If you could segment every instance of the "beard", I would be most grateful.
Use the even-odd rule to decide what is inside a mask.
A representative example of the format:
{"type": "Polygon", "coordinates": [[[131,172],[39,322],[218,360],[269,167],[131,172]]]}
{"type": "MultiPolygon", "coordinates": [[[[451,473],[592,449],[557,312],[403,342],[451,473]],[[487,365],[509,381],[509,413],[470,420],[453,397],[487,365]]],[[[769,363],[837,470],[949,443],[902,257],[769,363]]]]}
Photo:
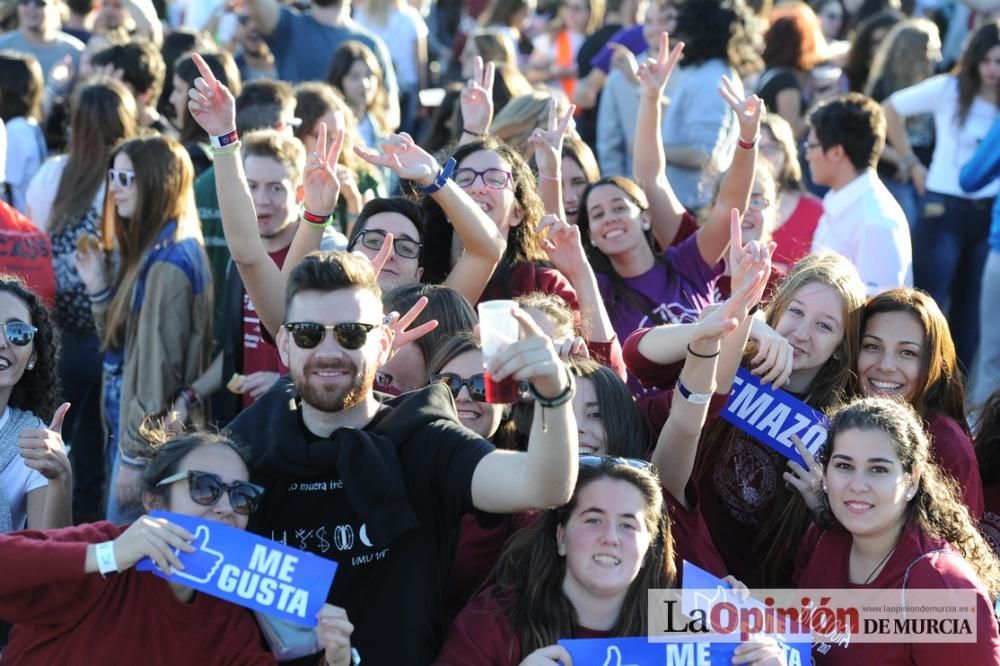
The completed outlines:
{"type": "Polygon", "coordinates": [[[354,363],[347,359],[325,361],[313,361],[306,364],[301,373],[290,369],[293,384],[302,400],[319,411],[331,413],[347,410],[362,402],[373,390],[376,371],[375,367],[369,368],[367,363],[363,363],[361,371],[354,363]],[[310,381],[311,374],[319,370],[343,370],[354,377],[349,386],[343,387],[316,385],[310,381]]]}

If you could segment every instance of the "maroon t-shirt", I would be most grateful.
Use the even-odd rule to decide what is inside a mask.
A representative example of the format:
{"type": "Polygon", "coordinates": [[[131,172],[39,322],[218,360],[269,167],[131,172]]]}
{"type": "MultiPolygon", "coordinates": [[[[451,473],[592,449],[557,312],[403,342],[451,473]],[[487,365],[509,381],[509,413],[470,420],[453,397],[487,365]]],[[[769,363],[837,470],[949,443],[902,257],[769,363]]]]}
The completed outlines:
{"type": "MultiPolygon", "coordinates": [[[[520,638],[509,622],[500,601],[494,597],[495,588],[491,587],[474,597],[453,622],[438,657],[433,663],[437,666],[517,666],[526,655],[521,654],[520,638]]],[[[573,635],[564,638],[605,638],[611,636],[610,632],[594,630],[583,627],[574,627],[573,635]]],[[[504,598],[503,605],[514,600],[509,596],[504,598]]]]}
{"type": "Polygon", "coordinates": [[[903,665],[936,666],[947,664],[961,665],[1000,664],[1000,637],[987,592],[968,562],[945,542],[927,537],[912,522],[904,528],[896,547],[883,569],[869,585],[858,585],[849,581],[849,559],[853,536],[840,526],[818,536],[812,531],[804,541],[800,561],[806,562],[798,581],[799,588],[824,589],[883,589],[900,591],[899,604],[905,605],[904,590],[909,589],[975,589],[977,593],[977,634],[975,643],[945,643],[937,644],[917,642],[901,644],[843,643],[821,643],[813,648],[814,663],[818,666],[903,665]]]}
{"type": "Polygon", "coordinates": [[[987,540],[992,546],[994,551],[1000,558],[1000,483],[995,483],[984,487],[984,501],[985,509],[980,520],[980,529],[987,540]]]}
{"type": "Polygon", "coordinates": [[[663,496],[670,520],[675,552],[675,563],[678,574],[679,587],[683,586],[682,574],[683,568],[682,560],[686,560],[720,578],[725,577],[728,573],[726,566],[715,546],[701,512],[697,490],[694,482],[689,482],[685,491],[690,509],[686,508],[669,492],[663,489],[663,496]]]}
{"type": "MultiPolygon", "coordinates": [[[[244,375],[250,375],[256,372],[264,371],[275,372],[281,375],[288,373],[288,368],[282,364],[272,337],[262,335],[262,327],[259,317],[245,288],[242,290],[243,308],[242,315],[243,349],[242,366],[244,375]]],[[[289,247],[268,254],[276,265],[281,268],[289,251],[289,247]]],[[[255,401],[249,392],[244,392],[242,396],[244,409],[249,406],[255,401]]]]}
{"type": "Polygon", "coordinates": [[[962,500],[969,509],[973,518],[978,519],[983,515],[984,507],[983,488],[973,444],[971,438],[955,420],[942,412],[936,411],[929,414],[926,420],[927,430],[931,439],[931,449],[936,463],[940,466],[958,482],[962,493],[962,500]]]}

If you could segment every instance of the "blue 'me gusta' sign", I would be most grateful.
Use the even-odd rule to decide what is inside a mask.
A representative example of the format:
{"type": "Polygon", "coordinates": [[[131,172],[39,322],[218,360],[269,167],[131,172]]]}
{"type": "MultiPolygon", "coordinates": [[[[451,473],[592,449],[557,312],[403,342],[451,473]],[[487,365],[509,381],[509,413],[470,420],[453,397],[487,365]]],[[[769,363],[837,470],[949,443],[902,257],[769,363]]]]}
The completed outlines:
{"type": "Polygon", "coordinates": [[[815,457],[826,442],[828,423],[824,415],[785,391],[761,384],[760,379],[744,368],[739,368],[728,401],[721,415],[727,421],[784,456],[806,466],[790,437],[797,436],[815,457]]]}
{"type": "Polygon", "coordinates": [[[165,519],[195,534],[194,552],[175,551],[185,569],[168,574],[159,571],[150,558],[144,558],[137,563],[136,570],[150,571],[163,578],[251,609],[304,626],[315,627],[317,614],[326,600],[337,566],[335,562],[214,521],[162,511],[152,511],[151,516],[165,519]]]}
{"type": "MultiPolygon", "coordinates": [[[[645,637],[627,638],[575,639],[559,640],[560,644],[569,652],[574,666],[731,666],[737,643],[677,642],[651,642],[645,637]]],[[[807,665],[811,663],[808,643],[805,647],[805,661],[801,661],[803,653],[783,645],[789,665],[807,665]]]]}

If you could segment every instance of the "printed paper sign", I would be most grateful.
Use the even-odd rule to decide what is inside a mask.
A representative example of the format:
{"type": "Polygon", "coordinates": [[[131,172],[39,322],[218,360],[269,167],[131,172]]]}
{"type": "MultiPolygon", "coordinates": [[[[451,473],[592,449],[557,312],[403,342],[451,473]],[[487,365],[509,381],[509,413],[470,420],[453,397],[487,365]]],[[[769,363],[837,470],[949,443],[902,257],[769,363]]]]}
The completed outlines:
{"type": "Polygon", "coordinates": [[[337,566],[334,562],[218,522],[162,511],[152,511],[152,516],[169,520],[195,534],[194,553],[175,551],[185,568],[168,575],[158,570],[151,559],[145,557],[136,564],[136,570],[149,571],[167,580],[179,583],[230,602],[308,627],[316,627],[316,615],[326,600],[337,566]]]}
{"type": "Polygon", "coordinates": [[[790,438],[794,435],[798,437],[815,457],[826,441],[827,433],[827,421],[824,415],[785,391],[761,384],[760,379],[744,368],[739,368],[726,406],[720,415],[727,421],[784,456],[805,466],[805,462],[799,454],[790,438]]]}

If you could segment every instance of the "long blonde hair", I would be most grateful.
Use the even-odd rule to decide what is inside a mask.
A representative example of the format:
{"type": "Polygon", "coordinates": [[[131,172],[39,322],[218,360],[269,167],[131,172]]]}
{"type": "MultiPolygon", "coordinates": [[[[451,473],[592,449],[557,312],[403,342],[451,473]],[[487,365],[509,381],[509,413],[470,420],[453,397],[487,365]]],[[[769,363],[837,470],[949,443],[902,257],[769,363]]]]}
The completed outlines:
{"type": "Polygon", "coordinates": [[[930,457],[930,440],[923,427],[921,418],[910,404],[884,397],[864,397],[842,406],[831,415],[828,433],[831,454],[835,448],[837,435],[851,429],[883,432],[890,440],[904,470],[908,474],[920,473],[916,495],[908,502],[907,515],[915,522],[922,533],[932,538],[947,541],[956,552],[961,555],[978,576],[994,601],[1000,594],[1000,561],[977,527],[966,505],[961,501],[959,486],[930,457]]]}
{"type": "Polygon", "coordinates": [[[193,238],[203,242],[193,191],[194,170],[187,152],[181,144],[169,137],[155,136],[126,141],[113,150],[110,157],[111,166],[117,154],[124,153],[132,162],[137,193],[135,211],[131,218],[123,218],[118,214],[109,187],[105,199],[103,226],[103,238],[106,250],[110,249],[111,239],[115,240],[120,256],[120,265],[113,283],[115,293],[108,310],[102,341],[106,348],[119,349],[125,345],[127,323],[133,304],[135,287],[143,266],[145,257],[164,228],[171,221],[177,221],[174,240],[193,238]]]}

